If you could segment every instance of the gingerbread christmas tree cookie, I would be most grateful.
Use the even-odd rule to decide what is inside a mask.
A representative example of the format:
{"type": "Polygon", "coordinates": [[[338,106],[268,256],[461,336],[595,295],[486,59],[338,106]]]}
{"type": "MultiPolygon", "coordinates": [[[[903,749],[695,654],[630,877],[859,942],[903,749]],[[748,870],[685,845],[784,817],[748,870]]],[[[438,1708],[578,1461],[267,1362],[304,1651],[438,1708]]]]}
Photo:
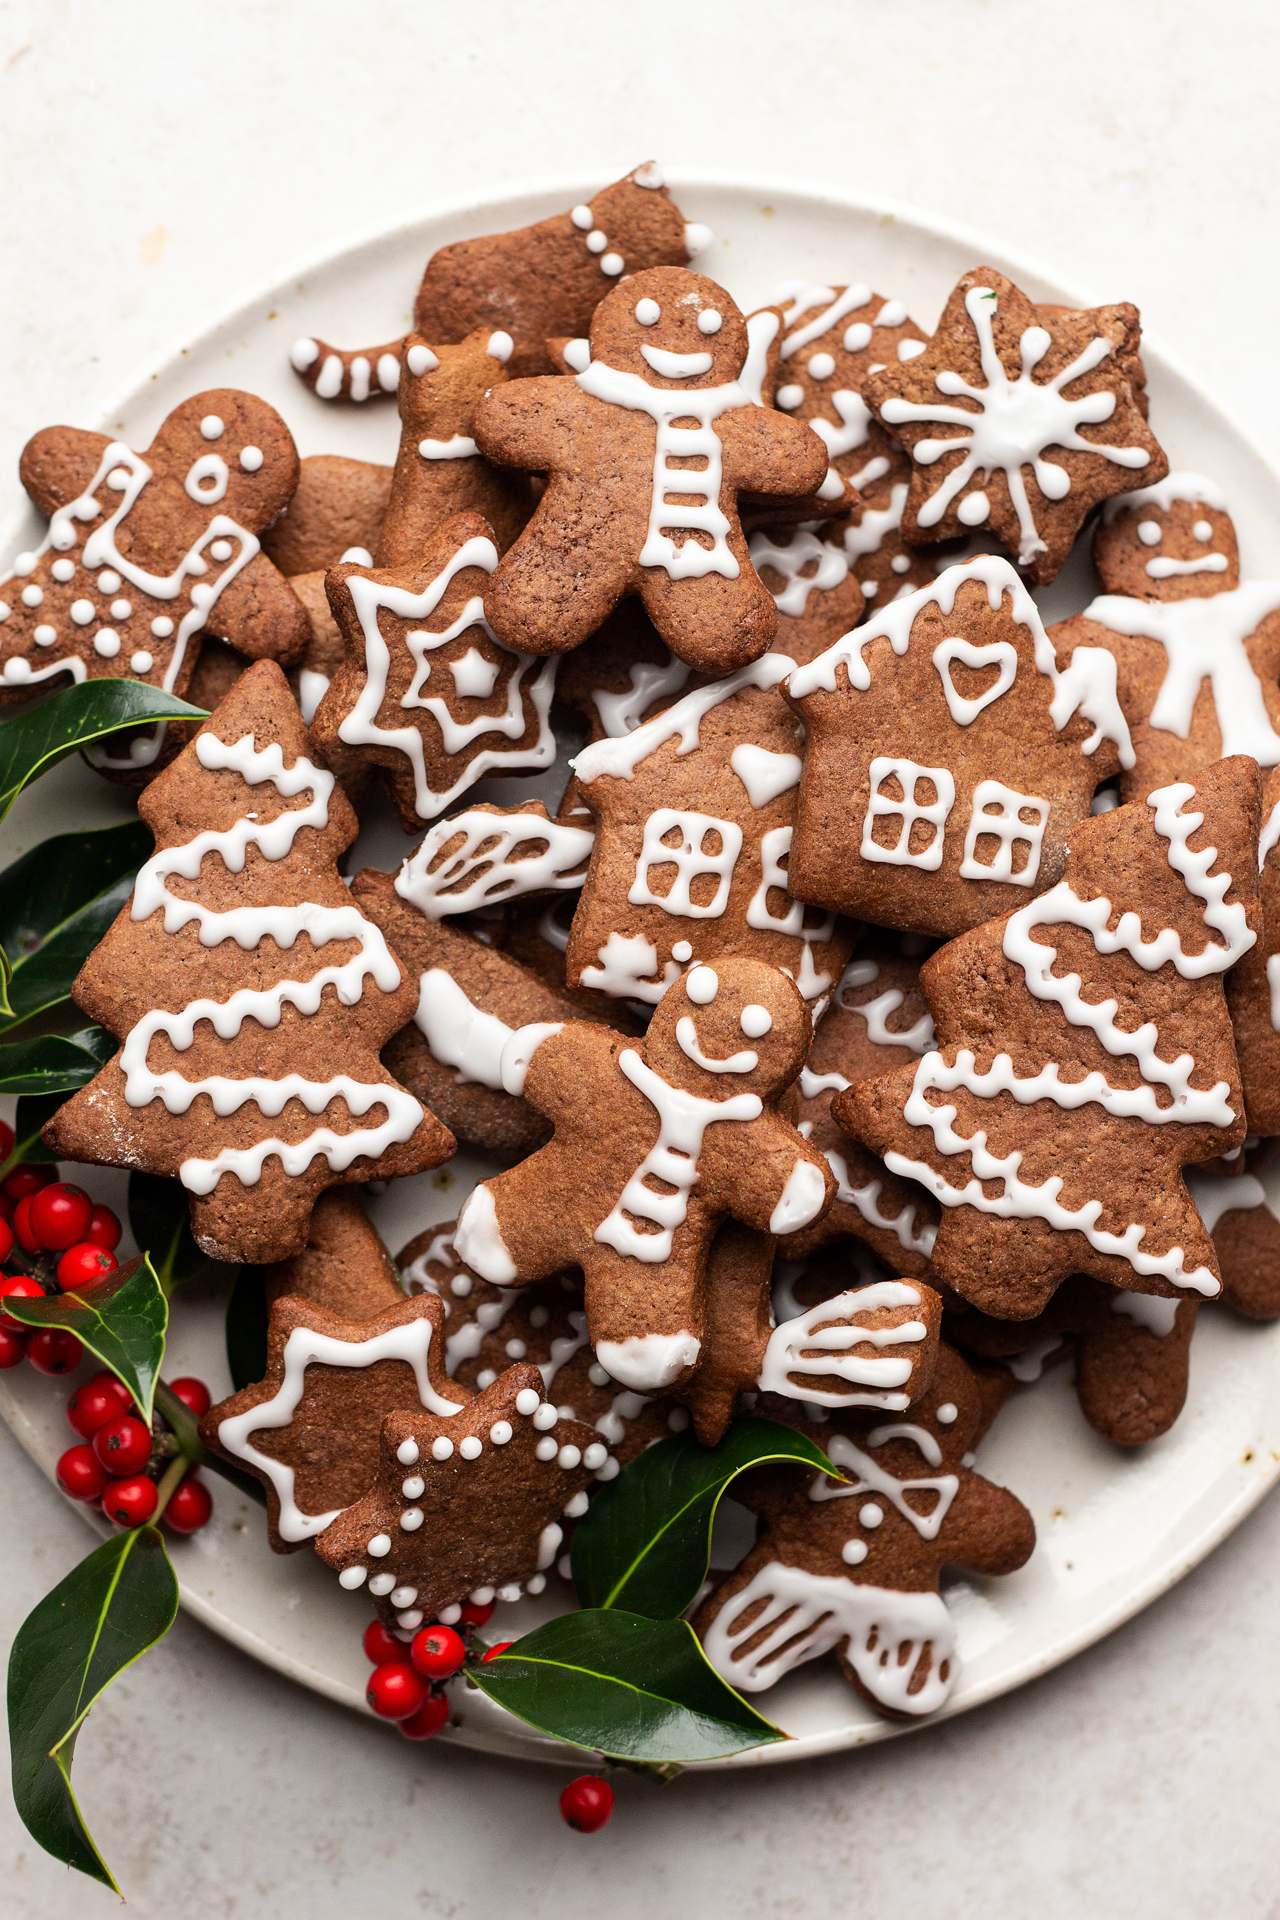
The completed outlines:
{"type": "Polygon", "coordinates": [[[77,1003],[123,1042],[120,1053],[47,1124],[47,1142],[59,1156],[177,1176],[191,1196],[193,1230],[201,1247],[215,1259],[261,1262],[283,1259],[305,1246],[310,1212],[320,1192],[336,1183],[420,1171],[451,1156],[453,1136],[379,1064],[378,1050],[412,1015],[418,994],[373,924],[353,905],[335,862],[356,836],[357,823],[332,774],[308,758],[306,730],[279,667],[260,661],[244,675],[184,753],[149,786],[140,809],[156,837],[157,851],[140,872],[131,900],[83,968],[74,987],[77,1003]]]}

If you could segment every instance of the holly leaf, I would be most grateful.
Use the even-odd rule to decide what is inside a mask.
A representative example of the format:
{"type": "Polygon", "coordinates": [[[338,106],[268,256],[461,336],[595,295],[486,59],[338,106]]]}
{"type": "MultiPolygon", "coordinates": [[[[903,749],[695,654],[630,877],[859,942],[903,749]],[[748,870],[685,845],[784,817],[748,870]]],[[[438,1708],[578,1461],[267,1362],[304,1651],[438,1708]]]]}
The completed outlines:
{"type": "Polygon", "coordinates": [[[238,1271],[228,1303],[225,1324],[225,1343],[230,1374],[236,1391],[264,1380],[267,1364],[268,1313],[265,1296],[263,1268],[243,1265],[238,1271]]]}
{"type": "Polygon", "coordinates": [[[70,1773],[77,1735],[89,1710],[116,1677],[164,1636],[177,1614],[178,1586],[159,1530],[147,1524],[103,1542],[36,1606],[19,1630],[11,1652],[8,1679],[8,1712],[14,1801],[31,1837],[54,1857],[121,1892],[85,1825],[71,1785],[70,1773]]]}
{"type": "Polygon", "coordinates": [[[191,1236],[188,1197],[179,1180],[135,1171],[129,1177],[127,1205],[130,1225],[138,1247],[149,1256],[154,1270],[165,1292],[201,1271],[208,1261],[191,1236]]]}
{"type": "Polygon", "coordinates": [[[204,719],[206,712],[147,684],[121,679],[88,680],[57,693],[0,726],[0,820],[7,813],[23,787],[74,752],[107,735],[152,721],[204,719]]]}
{"type": "Polygon", "coordinates": [[[649,1447],[595,1495],[588,1513],[575,1531],[571,1549],[571,1569],[580,1604],[585,1608],[622,1608],[656,1619],[675,1618],[694,1600],[708,1572],[711,1530],[719,1501],[732,1481],[745,1470],[772,1461],[793,1461],[829,1474],[834,1472],[825,1454],[805,1436],[780,1423],[754,1416],[736,1421],[713,1450],[702,1447],[690,1431],[649,1447]]]}
{"type": "Polygon", "coordinates": [[[467,1678],[486,1695],[543,1733],[614,1758],[635,1762],[684,1765],[714,1759],[788,1737],[745,1702],[711,1667],[688,1623],[679,1619],[649,1619],[616,1608],[573,1613],[553,1619],[490,1660],[467,1667],[467,1678]]]}
{"type": "Polygon", "coordinates": [[[13,1012],[10,996],[13,976],[13,967],[4,948],[0,944],[0,1018],[6,1019],[11,1017],[13,1012]]]}
{"type": "Polygon", "coordinates": [[[63,1094],[50,1095],[24,1096],[18,1100],[14,1124],[15,1141],[9,1154],[0,1164],[0,1181],[19,1163],[56,1163],[57,1155],[43,1144],[41,1129],[63,1103],[63,1094]]]}
{"type": "Polygon", "coordinates": [[[0,1046],[0,1094],[32,1095],[63,1094],[87,1084],[116,1051],[117,1041],[101,1027],[92,1026],[69,1037],[50,1035],[0,1046]]]}
{"type": "Polygon", "coordinates": [[[79,969],[128,899],[138,866],[152,853],[152,836],[140,820],[109,828],[58,835],[39,844],[0,874],[0,942],[8,972],[7,1004],[0,1012],[16,1024],[67,1000],[79,969]]]}
{"type": "Polygon", "coordinates": [[[91,1352],[118,1377],[135,1400],[146,1423],[151,1422],[155,1387],[163,1360],[168,1319],[168,1297],[145,1253],[90,1289],[69,1291],[51,1297],[23,1299],[6,1296],[6,1310],[28,1327],[59,1327],[74,1333],[91,1352]]]}

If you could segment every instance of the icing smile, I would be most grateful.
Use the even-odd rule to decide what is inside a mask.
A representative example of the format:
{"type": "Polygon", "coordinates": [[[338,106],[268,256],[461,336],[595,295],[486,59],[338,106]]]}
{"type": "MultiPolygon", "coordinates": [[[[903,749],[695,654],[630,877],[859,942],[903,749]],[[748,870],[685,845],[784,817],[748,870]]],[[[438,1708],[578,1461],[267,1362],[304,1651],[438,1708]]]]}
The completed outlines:
{"type": "Polygon", "coordinates": [[[649,346],[646,342],[640,349],[642,356],[653,371],[663,378],[680,379],[697,377],[710,371],[713,364],[713,356],[707,352],[680,354],[649,346]]]}

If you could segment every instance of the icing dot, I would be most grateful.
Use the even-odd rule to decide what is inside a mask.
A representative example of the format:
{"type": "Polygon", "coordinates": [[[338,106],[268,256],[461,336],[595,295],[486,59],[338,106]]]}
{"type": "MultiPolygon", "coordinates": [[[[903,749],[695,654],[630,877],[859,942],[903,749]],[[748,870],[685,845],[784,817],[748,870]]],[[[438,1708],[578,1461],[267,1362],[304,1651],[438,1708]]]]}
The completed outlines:
{"type": "Polygon", "coordinates": [[[217,540],[210,544],[209,550],[211,558],[220,562],[230,558],[233,551],[232,543],[226,540],[217,540]]]}
{"type": "Polygon", "coordinates": [[[661,188],[665,182],[664,171],[660,162],[649,161],[635,171],[631,177],[635,185],[645,188],[654,189],[661,188]]]}
{"type": "Polygon", "coordinates": [[[531,1309],[529,1316],[530,1323],[534,1328],[539,1328],[545,1325],[549,1317],[548,1310],[545,1306],[538,1306],[531,1309]]]}
{"type": "Polygon", "coordinates": [[[340,558],[340,564],[352,564],[368,567],[373,567],[373,558],[371,553],[363,547],[354,546],[344,551],[340,558]]]}
{"type": "Polygon", "coordinates": [[[75,566],[73,562],[64,558],[54,562],[51,569],[53,579],[64,584],[68,582],[73,578],[75,571],[75,566]]]}
{"type": "Polygon", "coordinates": [[[1202,519],[1196,522],[1193,527],[1193,533],[1195,538],[1202,543],[1208,544],[1213,536],[1213,530],[1210,523],[1202,519]]]}
{"type": "Polygon", "coordinates": [[[908,318],[905,306],[900,300],[890,300],[884,304],[876,316],[874,324],[883,327],[893,327],[903,325],[908,318]]]}
{"type": "Polygon", "coordinates": [[[166,616],[159,616],[151,622],[151,632],[158,638],[168,638],[174,632],[174,622],[166,616]]]}
{"type": "Polygon", "coordinates": [[[20,576],[29,575],[35,568],[37,564],[37,557],[34,552],[26,551],[17,556],[13,564],[13,571],[20,576]]]}
{"type": "Polygon", "coordinates": [[[203,438],[210,441],[216,440],[222,436],[225,430],[224,423],[219,416],[211,414],[201,419],[200,430],[203,438]]]}
{"type": "Polygon", "coordinates": [[[536,1596],[544,1590],[546,1585],[546,1578],[544,1574],[536,1573],[526,1582],[526,1592],[536,1596]]]}
{"type": "Polygon", "coordinates": [[[594,1471],[601,1467],[608,1456],[607,1448],[602,1442],[595,1442],[588,1445],[583,1454],[583,1464],[590,1470],[594,1471]]]}
{"type": "Polygon", "coordinates": [[[544,1432],[555,1425],[558,1417],[557,1409],[550,1402],[545,1402],[538,1407],[533,1417],[533,1425],[539,1430],[544,1432]]]}
{"type": "Polygon", "coordinates": [[[715,999],[719,986],[718,975],[709,967],[701,964],[690,972],[684,982],[689,1000],[700,1006],[708,1005],[715,999]]]}
{"type": "Polygon", "coordinates": [[[797,384],[788,384],[780,387],[775,396],[775,402],[777,407],[783,410],[791,411],[799,407],[804,398],[803,389],[797,384]]]}
{"type": "Polygon", "coordinates": [[[957,510],[957,516],[965,526],[979,526],[989,518],[990,506],[989,499],[985,492],[980,490],[969,494],[962,500],[957,510]]]}
{"type": "MultiPolygon", "coordinates": [[[[397,1583],[395,1575],[389,1572],[374,1574],[369,1581],[369,1590],[376,1597],[385,1597],[394,1589],[397,1583]]],[[[390,1543],[387,1535],[380,1535],[379,1539],[386,1542],[385,1551],[389,1551],[390,1543]]]]}
{"type": "Polygon", "coordinates": [[[107,475],[106,484],[114,490],[123,492],[130,484],[130,475],[128,469],[118,466],[107,475]]]}
{"type": "Polygon", "coordinates": [[[625,263],[622,256],[615,252],[608,252],[601,259],[601,268],[604,273],[611,276],[616,276],[622,274],[625,263]]]}
{"type": "Polygon", "coordinates": [[[381,355],[377,361],[376,372],[379,385],[384,392],[393,392],[398,388],[400,373],[400,362],[395,354],[388,352],[381,355]]]}
{"type": "Polygon", "coordinates": [[[602,1387],[608,1384],[610,1377],[605,1369],[596,1362],[589,1368],[588,1379],[591,1384],[598,1387],[602,1387]]]}
{"type": "MultiPolygon", "coordinates": [[[[421,1476],[413,1475],[404,1480],[401,1490],[402,1494],[406,1499],[415,1500],[421,1496],[425,1489],[425,1483],[421,1476]]],[[[408,1599],[397,1604],[410,1604],[415,1595],[410,1595],[408,1599]]]]}
{"type": "Polygon", "coordinates": [[[583,1490],[575,1494],[563,1510],[565,1517],[578,1518],[588,1510],[589,1502],[587,1493],[583,1490]]]}
{"type": "Polygon", "coordinates": [[[607,235],[601,230],[595,229],[587,234],[586,245],[589,251],[596,254],[602,254],[608,246],[607,235]]]}
{"type": "Polygon", "coordinates": [[[416,378],[427,372],[436,370],[440,364],[437,356],[426,345],[416,344],[408,350],[407,363],[410,371],[416,378]]]}
{"type": "Polygon", "coordinates": [[[452,1456],[454,1449],[453,1442],[445,1436],[440,1436],[432,1444],[432,1457],[437,1461],[445,1461],[452,1456]]]}
{"type": "Polygon", "coordinates": [[[128,600],[120,598],[113,601],[110,607],[110,612],[113,619],[122,621],[128,619],[132,613],[132,605],[128,600]]]}
{"type": "Polygon", "coordinates": [[[687,253],[691,259],[710,247],[714,238],[713,231],[704,223],[694,222],[685,224],[683,235],[687,253]]]}
{"type": "Polygon", "coordinates": [[[958,1416],[958,1409],[954,1403],[948,1402],[942,1404],[936,1409],[935,1418],[940,1424],[947,1425],[954,1423],[958,1416]]]}
{"type": "Polygon", "coordinates": [[[476,1384],[478,1390],[483,1391],[494,1382],[497,1376],[493,1369],[484,1369],[477,1375],[476,1384]]]}
{"type": "Polygon", "coordinates": [[[401,1513],[399,1523],[401,1529],[407,1532],[417,1531],[423,1523],[424,1517],[422,1509],[410,1506],[401,1513]]]}
{"type": "Polygon", "coordinates": [[[490,336],[486,346],[486,354],[504,364],[510,359],[514,351],[514,342],[509,332],[498,330],[490,336]]]}
{"type": "Polygon", "coordinates": [[[130,659],[131,670],[140,674],[145,674],[151,670],[154,663],[152,654],[144,649],[133,653],[130,659]]]}
{"type": "MultiPolygon", "coordinates": [[[[367,1544],[367,1551],[378,1559],[384,1557],[391,1551],[391,1538],[385,1533],[379,1533],[371,1538],[367,1544]]],[[[393,1578],[390,1585],[394,1585],[393,1578]]]]}
{"type": "Polygon", "coordinates": [[[497,1589],[497,1599],[503,1603],[512,1604],[521,1597],[522,1589],[517,1583],[509,1583],[497,1589]]]}
{"type": "Polygon", "coordinates": [[[890,564],[892,572],[898,575],[902,575],[908,572],[911,564],[910,557],[905,554],[894,556],[890,564]]]}
{"type": "Polygon", "coordinates": [[[657,323],[661,315],[661,309],[658,302],[651,298],[645,297],[638,302],[635,308],[635,319],[644,326],[651,326],[657,323]]]}
{"type": "Polygon", "coordinates": [[[117,592],[122,585],[121,576],[113,570],[105,570],[97,576],[97,589],[104,594],[111,594],[117,592]]]}
{"type": "Polygon", "coordinates": [[[546,1462],[555,1458],[559,1450],[554,1438],[547,1436],[538,1442],[535,1451],[535,1455],[538,1460],[546,1462]]]}
{"type": "Polygon", "coordinates": [[[862,583],[862,591],[864,598],[869,599],[874,598],[879,589],[879,583],[874,580],[869,580],[862,583]]]}
{"type": "Polygon", "coordinates": [[[704,309],[699,315],[697,324],[699,331],[705,335],[712,335],[720,331],[723,323],[722,316],[716,309],[704,309]]]}
{"type": "Polygon", "coordinates": [[[835,362],[833,356],[826,352],[821,352],[812,356],[807,364],[807,371],[810,377],[816,381],[824,381],[835,371],[835,362]]]}
{"type": "Polygon", "coordinates": [[[846,351],[853,353],[864,351],[870,344],[873,333],[870,325],[864,322],[855,322],[847,328],[843,337],[843,345],[846,351]]]}
{"type": "Polygon", "coordinates": [[[520,1414],[527,1417],[535,1413],[540,1403],[538,1392],[531,1388],[525,1388],[518,1393],[515,1401],[516,1409],[520,1414]]]}
{"type": "Polygon", "coordinates": [[[526,1343],[518,1339],[513,1339],[505,1343],[504,1351],[507,1357],[516,1361],[521,1360],[526,1356],[527,1350],[526,1343]]]}
{"type": "Polygon", "coordinates": [[[859,1565],[867,1556],[868,1548],[865,1542],[857,1539],[846,1542],[842,1549],[842,1558],[848,1565],[859,1565]]]}
{"type": "Polygon", "coordinates": [[[477,1605],[486,1605],[495,1598],[494,1589],[490,1586],[481,1586],[471,1592],[468,1597],[477,1605]]]}
{"type": "Polygon", "coordinates": [[[759,1038],[769,1032],[773,1024],[772,1017],[767,1009],[757,1004],[751,1004],[743,1009],[739,1022],[742,1032],[750,1038],[759,1038]]]}
{"type": "Polygon", "coordinates": [[[312,366],[319,355],[319,347],[315,340],[309,337],[301,337],[294,342],[289,353],[290,362],[296,371],[304,372],[312,366]]]}
{"type": "Polygon", "coordinates": [[[572,209],[570,217],[574,226],[580,230],[585,231],[594,227],[594,217],[591,207],[585,204],[579,204],[572,209]]]}
{"type": "Polygon", "coordinates": [[[8,619],[12,612],[12,608],[8,602],[0,600],[0,621],[8,619]]]}
{"type": "Polygon", "coordinates": [[[391,1604],[398,1609],[411,1607],[417,1598],[417,1589],[409,1586],[395,1588],[390,1596],[391,1604]]]}
{"type": "Polygon", "coordinates": [[[689,1427],[690,1417],[687,1408],[678,1405],[669,1413],[667,1423],[670,1430],[677,1433],[685,1430],[689,1427]]]}
{"type": "Polygon", "coordinates": [[[672,957],[679,963],[687,963],[692,957],[693,950],[691,943],[686,940],[681,940],[674,943],[672,949],[672,957]]]}
{"type": "Polygon", "coordinates": [[[57,635],[56,629],[52,626],[47,624],[41,624],[35,628],[33,637],[37,645],[50,646],[56,641],[57,635]]]}
{"type": "Polygon", "coordinates": [[[349,1591],[355,1590],[362,1585],[367,1577],[367,1569],[362,1566],[352,1566],[341,1571],[338,1576],[340,1586],[349,1591]]]}
{"type": "Polygon", "coordinates": [[[483,1449],[483,1444],[480,1438],[474,1435],[469,1435],[460,1442],[459,1449],[460,1456],[464,1459],[470,1461],[479,1457],[483,1449]]]}
{"type": "Polygon", "coordinates": [[[455,1603],[447,1607],[440,1609],[437,1616],[441,1624],[454,1625],[461,1617],[461,1606],[455,1603]]]}
{"type": "Polygon", "coordinates": [[[878,1504],[871,1502],[863,1506],[859,1511],[858,1517],[861,1524],[870,1529],[874,1529],[882,1523],[884,1518],[884,1511],[878,1504]]]}
{"type": "Polygon", "coordinates": [[[1162,538],[1162,527],[1157,523],[1150,520],[1144,520],[1137,525],[1137,533],[1140,540],[1145,546],[1153,546],[1159,544],[1162,538]]]}
{"type": "Polygon", "coordinates": [[[465,1297],[471,1292],[473,1283],[471,1278],[464,1273],[453,1278],[450,1283],[450,1290],[453,1295],[460,1298],[465,1297]]]}
{"type": "Polygon", "coordinates": [[[619,1461],[615,1457],[610,1456],[596,1475],[599,1482],[606,1483],[617,1477],[621,1469],[619,1461]]]}
{"type": "Polygon", "coordinates": [[[43,603],[44,595],[43,590],[39,587],[34,585],[29,585],[23,589],[21,597],[24,605],[31,608],[36,607],[43,603]]]}
{"type": "Polygon", "coordinates": [[[576,1446],[569,1443],[560,1448],[557,1456],[560,1467],[567,1470],[575,1468],[581,1463],[582,1457],[581,1450],[576,1446]]]}
{"type": "Polygon", "coordinates": [[[906,339],[899,342],[897,350],[897,357],[900,362],[906,362],[918,357],[926,351],[927,342],[910,339],[906,339]]]}
{"type": "Polygon", "coordinates": [[[418,1444],[411,1438],[404,1441],[397,1450],[397,1461],[404,1466],[411,1466],[416,1464],[420,1457],[418,1444]]]}
{"type": "Polygon", "coordinates": [[[499,1446],[507,1444],[513,1436],[513,1429],[507,1421],[498,1421],[491,1427],[489,1437],[492,1443],[499,1446]]]}
{"type": "Polygon", "coordinates": [[[264,455],[261,449],[253,445],[248,445],[241,449],[239,456],[239,464],[244,471],[252,473],[260,470],[264,463],[264,455]]]}
{"type": "Polygon", "coordinates": [[[103,658],[113,658],[120,652],[120,637],[113,630],[106,628],[101,628],[95,636],[93,643],[96,652],[103,658]]]}
{"type": "Polygon", "coordinates": [[[407,1630],[414,1630],[423,1624],[424,1613],[418,1609],[411,1609],[398,1613],[397,1617],[399,1625],[407,1630]]]}

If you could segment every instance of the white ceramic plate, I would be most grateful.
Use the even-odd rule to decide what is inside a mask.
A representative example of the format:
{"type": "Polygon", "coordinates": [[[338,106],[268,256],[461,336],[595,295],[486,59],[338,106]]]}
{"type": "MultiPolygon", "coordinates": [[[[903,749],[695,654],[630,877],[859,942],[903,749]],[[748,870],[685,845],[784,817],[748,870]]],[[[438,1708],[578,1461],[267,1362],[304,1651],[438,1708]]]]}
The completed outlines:
{"type": "MultiPolygon", "coordinates": [[[[1084,1424],[1063,1368],[1008,1406],[978,1456],[982,1471],[1017,1491],[1036,1517],[1038,1544],[1029,1565],[1011,1578],[951,1585],[963,1671],[943,1718],[1004,1694],[1098,1640],[1176,1582],[1234,1528],[1272,1484],[1280,1459],[1280,1326],[1252,1327],[1212,1307],[1202,1315],[1193,1349],[1188,1406],[1170,1434],[1132,1456],[1110,1447],[1084,1424]]],[[[574,179],[433,216],[338,253],[233,313],[121,402],[100,424],[143,447],[173,404],[204,387],[235,384],[264,395],[283,411],[303,453],[337,452],[391,461],[399,427],[392,403],[336,408],[315,400],[288,370],[287,347],[303,332],[352,346],[388,339],[410,324],[412,299],[424,261],[440,243],[523,224],[587,197],[598,182],[574,179]]],[[[975,235],[907,213],[771,186],[687,176],[672,183],[686,217],[710,223],[718,239],[698,265],[725,284],[744,308],[764,302],[786,278],[865,280],[931,326],[958,275],[980,262],[1008,271],[1033,297],[1083,306],[1090,299],[975,235]]],[[[258,1508],[215,1481],[215,1521],[199,1536],[173,1545],[184,1605],[199,1619],[275,1669],[361,1710],[367,1669],[359,1644],[365,1613],[311,1554],[272,1555],[258,1508]]],[[[1249,573],[1280,570],[1280,479],[1194,384],[1147,342],[1152,423],[1175,467],[1203,470],[1226,486],[1249,573]]],[[[825,1660],[797,1670],[757,1703],[796,1738],[724,1764],[767,1765],[891,1737],[907,1729],[872,1715],[825,1660]]],[[[0,835],[0,865],[53,832],[123,817],[129,803],[73,759],[21,799],[0,835]]],[[[463,1155],[446,1169],[395,1183],[370,1209],[393,1252],[424,1226],[453,1216],[483,1165],[463,1155]]],[[[225,1287],[212,1278],[185,1288],[176,1301],[167,1374],[199,1373],[218,1396],[230,1390],[221,1334],[225,1287]]],[[[0,1376],[0,1413],[48,1475],[69,1437],[61,1410],[70,1388],[25,1368],[0,1376]]],[[[442,1737],[482,1749],[541,1760],[571,1757],[472,1693],[458,1692],[464,1724],[442,1737]]],[[[1078,610],[1096,589],[1083,560],[1038,598],[1049,619],[1078,610]]],[[[498,1609],[493,1637],[512,1638],[569,1600],[567,1589],[498,1609]]],[[[363,833],[355,863],[392,866],[410,846],[388,815],[363,833]]],[[[124,1175],[87,1169],[76,1177],[124,1214],[124,1175]]],[[[37,529],[16,499],[2,549],[7,556],[37,529]]],[[[539,782],[488,782],[488,793],[535,794],[539,782]]],[[[1124,298],[1122,285],[1093,298],[1124,298]]]]}

